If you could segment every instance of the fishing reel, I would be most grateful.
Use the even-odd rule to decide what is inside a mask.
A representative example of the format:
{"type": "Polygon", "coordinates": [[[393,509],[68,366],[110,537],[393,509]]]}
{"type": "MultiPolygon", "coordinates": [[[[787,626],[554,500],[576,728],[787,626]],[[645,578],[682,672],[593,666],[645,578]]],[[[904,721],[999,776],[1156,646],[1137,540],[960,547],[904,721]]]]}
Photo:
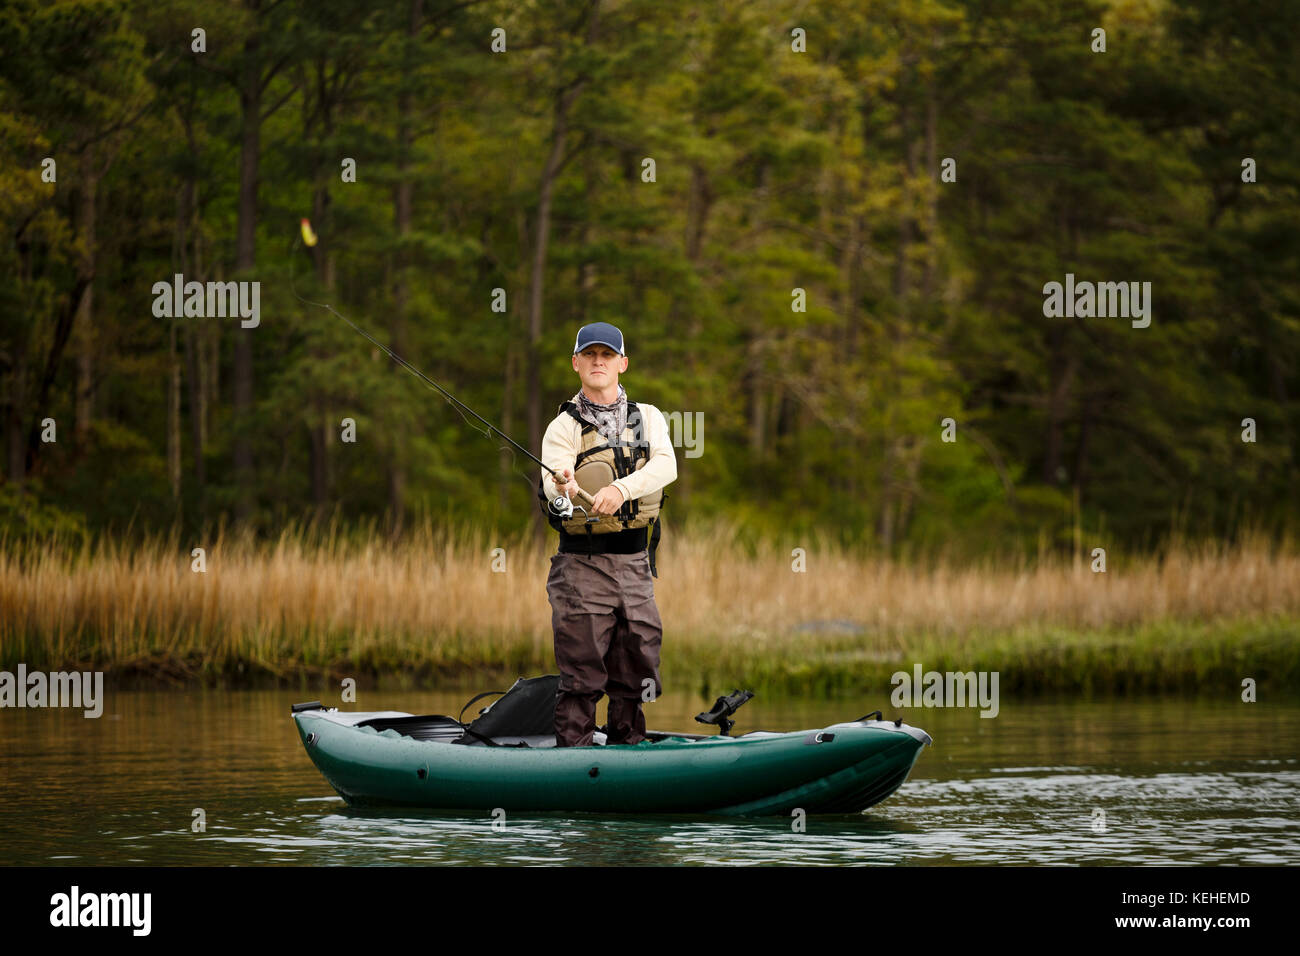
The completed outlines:
{"type": "Polygon", "coordinates": [[[567,520],[573,517],[575,510],[581,512],[587,523],[593,523],[599,520],[599,516],[590,514],[583,506],[574,504],[567,496],[559,495],[552,500],[549,506],[552,513],[561,518],[567,520]]]}

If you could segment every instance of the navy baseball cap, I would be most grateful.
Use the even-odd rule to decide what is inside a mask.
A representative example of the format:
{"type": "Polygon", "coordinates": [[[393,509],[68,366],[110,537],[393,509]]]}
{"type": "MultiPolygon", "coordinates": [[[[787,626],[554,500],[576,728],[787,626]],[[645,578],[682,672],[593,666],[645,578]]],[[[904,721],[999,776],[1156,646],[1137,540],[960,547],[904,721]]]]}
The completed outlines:
{"type": "Polygon", "coordinates": [[[603,344],[611,348],[621,355],[625,354],[624,340],[621,331],[613,325],[603,322],[596,322],[581,327],[577,333],[573,355],[577,354],[592,345],[603,344]]]}

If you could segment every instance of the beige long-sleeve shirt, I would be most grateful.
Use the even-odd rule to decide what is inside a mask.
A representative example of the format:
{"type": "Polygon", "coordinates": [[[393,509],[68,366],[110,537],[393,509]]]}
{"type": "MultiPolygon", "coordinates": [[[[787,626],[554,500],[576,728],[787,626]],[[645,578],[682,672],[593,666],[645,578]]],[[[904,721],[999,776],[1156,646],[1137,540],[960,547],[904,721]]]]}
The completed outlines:
{"type": "MultiPolygon", "coordinates": [[[[643,436],[648,442],[649,457],[643,467],[623,478],[616,479],[612,484],[623,493],[625,501],[642,497],[666,486],[677,478],[677,465],[665,416],[656,406],[637,402],[643,422],[643,436]]],[[[582,425],[568,413],[559,414],[550,424],[544,435],[541,454],[542,461],[562,475],[566,468],[572,472],[581,444],[582,425]]],[[[542,472],[542,479],[547,498],[552,499],[558,494],[550,473],[542,472]]]]}

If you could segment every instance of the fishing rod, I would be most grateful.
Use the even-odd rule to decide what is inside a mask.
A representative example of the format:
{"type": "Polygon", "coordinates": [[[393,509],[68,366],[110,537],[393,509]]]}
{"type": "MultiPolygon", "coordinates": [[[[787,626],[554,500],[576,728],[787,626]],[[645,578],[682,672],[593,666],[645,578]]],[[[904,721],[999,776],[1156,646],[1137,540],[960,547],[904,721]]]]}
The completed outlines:
{"type": "MultiPolygon", "coordinates": [[[[547,471],[557,480],[564,481],[560,474],[511,438],[409,362],[326,303],[316,302],[306,299],[297,292],[294,277],[294,254],[300,241],[309,247],[316,245],[317,238],[308,219],[302,218],[301,223],[301,236],[295,243],[291,255],[291,291],[299,301],[325,309],[381,350],[402,367],[408,370],[438,392],[464,415],[466,411],[493,433],[497,434],[514,448],[547,471]]],[[[551,503],[551,508],[563,517],[571,517],[574,506],[565,495],[559,495],[551,503]]],[[[576,494],[589,505],[594,505],[594,497],[579,486],[576,494]]],[[[598,517],[588,515],[588,521],[594,521],[598,517]]]]}

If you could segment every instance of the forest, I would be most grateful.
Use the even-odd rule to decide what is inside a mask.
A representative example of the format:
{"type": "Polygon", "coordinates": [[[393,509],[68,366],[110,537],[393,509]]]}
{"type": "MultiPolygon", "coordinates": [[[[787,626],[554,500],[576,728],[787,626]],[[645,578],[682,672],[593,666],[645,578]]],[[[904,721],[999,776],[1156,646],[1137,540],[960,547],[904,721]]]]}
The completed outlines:
{"type": "Polygon", "coordinates": [[[558,404],[579,388],[568,357],[579,325],[608,320],[627,336],[629,399],[653,403],[695,431],[664,512],[669,533],[702,520],[726,522],[744,537],[810,533],[885,556],[1152,548],[1173,537],[1230,541],[1247,532],[1289,537],[1300,515],[1300,222],[1297,203],[1300,85],[1293,0],[735,2],[440,0],[6,0],[0,7],[0,410],[0,537],[128,538],[229,528],[272,539],[288,527],[369,528],[398,539],[423,521],[510,533],[545,528],[536,498],[537,469],[347,327],[354,322],[535,453],[558,404]],[[160,308],[158,290],[200,282],[208,296],[160,308]],[[229,308],[210,309],[212,283],[230,292],[229,308]]]}

